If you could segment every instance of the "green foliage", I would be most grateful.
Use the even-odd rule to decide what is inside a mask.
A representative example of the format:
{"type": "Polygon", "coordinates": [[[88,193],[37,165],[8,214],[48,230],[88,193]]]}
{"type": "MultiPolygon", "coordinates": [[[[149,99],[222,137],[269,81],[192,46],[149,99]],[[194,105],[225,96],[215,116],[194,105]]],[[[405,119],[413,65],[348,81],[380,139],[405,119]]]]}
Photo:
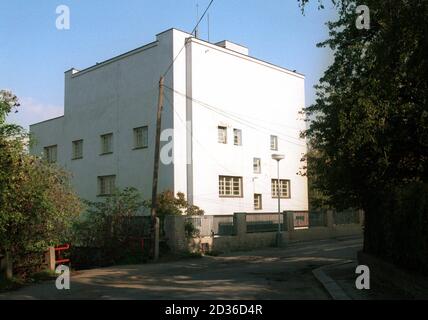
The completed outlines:
{"type": "MultiPolygon", "coordinates": [[[[193,205],[190,205],[186,199],[184,194],[179,192],[176,197],[172,191],[166,191],[158,195],[157,202],[158,203],[157,210],[157,215],[161,220],[167,215],[187,215],[192,216],[199,215],[203,215],[204,211],[197,206],[193,205]]],[[[146,208],[151,208],[151,201],[145,201],[144,204],[146,208]]]]}
{"type": "MultiPolygon", "coordinates": [[[[331,48],[334,53],[334,63],[327,69],[318,86],[316,103],[305,109],[308,117],[313,119],[306,134],[315,153],[308,155],[308,163],[314,173],[312,186],[327,196],[327,203],[341,210],[350,207],[364,208],[366,214],[365,229],[365,251],[388,257],[404,265],[418,261],[415,255],[426,254],[427,238],[420,235],[428,233],[426,209],[415,213],[410,201],[398,199],[412,199],[417,202],[426,196],[426,189],[410,187],[416,184],[427,182],[428,140],[428,107],[427,103],[428,81],[428,30],[426,20],[428,13],[428,0],[411,1],[338,0],[332,1],[338,10],[339,20],[327,24],[330,31],[330,38],[318,46],[331,48]],[[356,9],[357,5],[366,5],[370,9],[371,25],[369,30],[358,30],[355,24],[357,18],[356,9]],[[405,247],[411,239],[413,248],[409,256],[405,247]]],[[[305,5],[309,0],[300,0],[300,4],[305,5]]],[[[322,4],[329,1],[317,1],[322,4]]]]}
{"type": "MultiPolygon", "coordinates": [[[[132,225],[129,224],[130,219],[135,218],[141,211],[143,206],[143,202],[140,194],[136,188],[127,188],[123,190],[117,190],[110,196],[103,198],[103,201],[96,202],[84,201],[86,205],[86,214],[78,221],[73,225],[75,245],[86,247],[102,247],[107,246],[113,241],[118,242],[122,242],[126,240],[131,232],[132,225]]],[[[142,228],[139,232],[140,234],[145,230],[142,228]]]]}
{"type": "Polygon", "coordinates": [[[78,221],[73,226],[74,234],[73,238],[72,261],[77,261],[73,264],[78,268],[86,268],[116,264],[140,263],[145,261],[149,252],[143,252],[142,244],[141,240],[147,237],[150,233],[151,222],[150,217],[140,216],[143,206],[141,195],[135,188],[127,188],[123,190],[116,190],[113,195],[103,198],[103,201],[95,202],[85,201],[87,207],[86,214],[78,221]]]}
{"type": "Polygon", "coordinates": [[[200,235],[200,231],[196,228],[192,222],[192,221],[187,220],[185,223],[185,232],[186,238],[190,239],[193,238],[197,237],[200,235]]]}
{"type": "Polygon", "coordinates": [[[317,156],[308,159],[319,177],[316,182],[316,186],[328,194],[330,203],[344,207],[368,207],[368,202],[380,190],[386,190],[393,186],[416,180],[426,181],[427,176],[428,142],[428,126],[427,87],[428,62],[426,51],[428,47],[426,17],[428,13],[428,1],[406,1],[382,2],[371,0],[367,1],[336,1],[340,17],[338,21],[329,23],[330,39],[320,44],[334,50],[334,62],[325,73],[318,86],[316,103],[305,110],[308,115],[315,118],[306,134],[310,138],[311,147],[317,151],[317,156]],[[370,9],[372,27],[368,30],[358,30],[355,25],[356,16],[355,7],[360,4],[367,5],[370,9]]]}
{"type": "Polygon", "coordinates": [[[71,188],[69,181],[69,175],[64,171],[36,157],[28,155],[25,149],[25,133],[20,127],[4,123],[7,113],[19,105],[15,96],[8,92],[0,91],[0,244],[0,251],[9,251],[14,261],[14,267],[19,273],[26,274],[39,265],[48,246],[55,245],[67,240],[72,222],[80,213],[81,208],[80,201],[71,188]]]}
{"type": "Polygon", "coordinates": [[[370,215],[366,216],[366,221],[371,227],[365,229],[365,251],[372,253],[406,269],[428,275],[428,183],[413,182],[406,185],[395,188],[389,191],[389,195],[378,195],[384,199],[377,204],[378,210],[375,215],[370,215]]]}

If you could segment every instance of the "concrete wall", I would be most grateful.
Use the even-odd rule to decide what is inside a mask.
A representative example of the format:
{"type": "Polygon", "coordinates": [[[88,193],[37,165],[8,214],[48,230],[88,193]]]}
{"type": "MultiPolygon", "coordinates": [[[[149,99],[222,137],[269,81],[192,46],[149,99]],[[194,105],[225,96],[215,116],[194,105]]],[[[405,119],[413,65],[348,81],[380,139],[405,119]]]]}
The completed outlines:
{"type": "MultiPolygon", "coordinates": [[[[184,241],[185,245],[183,247],[185,216],[171,216],[167,217],[165,231],[169,246],[174,251],[182,251],[187,249],[192,251],[196,251],[200,245],[207,244],[211,251],[227,252],[245,250],[250,250],[260,248],[272,247],[276,245],[277,232],[247,233],[246,213],[234,213],[234,229],[235,231],[233,236],[206,236],[194,239],[190,241],[184,241]],[[178,243],[174,239],[180,239],[178,243]]],[[[320,240],[346,236],[363,235],[363,225],[364,221],[362,212],[360,212],[360,224],[336,225],[333,220],[333,215],[330,211],[327,217],[327,227],[314,227],[307,229],[295,229],[293,223],[293,213],[284,214],[287,221],[287,231],[282,232],[283,246],[290,242],[320,240]]]]}

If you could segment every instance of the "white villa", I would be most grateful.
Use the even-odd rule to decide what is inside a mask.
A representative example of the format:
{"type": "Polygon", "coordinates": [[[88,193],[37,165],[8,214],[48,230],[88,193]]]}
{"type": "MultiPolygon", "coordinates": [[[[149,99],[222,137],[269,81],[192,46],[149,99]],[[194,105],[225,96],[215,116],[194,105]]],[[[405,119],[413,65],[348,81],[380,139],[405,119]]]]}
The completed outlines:
{"type": "Polygon", "coordinates": [[[171,67],[165,77],[164,104],[162,119],[162,146],[159,182],[159,192],[166,190],[185,193],[190,202],[202,208],[209,215],[222,215],[237,212],[276,212],[278,204],[277,164],[271,154],[283,154],[286,158],[280,162],[280,193],[282,210],[308,210],[307,178],[296,174],[303,165],[301,158],[306,152],[306,141],[298,136],[306,127],[299,112],[305,105],[305,77],[300,74],[251,57],[247,48],[227,41],[214,44],[198,39],[187,33],[174,29],[157,34],[156,41],[83,70],[71,69],[65,72],[65,89],[64,116],[32,125],[30,129],[36,142],[30,153],[45,156],[49,161],[57,163],[73,174],[72,182],[80,197],[91,200],[110,194],[113,188],[137,187],[146,199],[151,199],[159,78],[171,67]]]}

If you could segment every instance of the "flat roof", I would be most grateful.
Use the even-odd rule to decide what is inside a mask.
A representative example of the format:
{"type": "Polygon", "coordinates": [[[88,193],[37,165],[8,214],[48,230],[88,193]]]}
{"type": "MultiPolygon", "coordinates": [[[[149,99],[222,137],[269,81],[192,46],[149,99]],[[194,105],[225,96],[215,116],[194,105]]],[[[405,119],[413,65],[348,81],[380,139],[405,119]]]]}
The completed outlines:
{"type": "Polygon", "coordinates": [[[32,126],[41,124],[47,122],[60,119],[64,117],[64,116],[65,115],[49,119],[39,122],[32,124],[28,125],[31,127],[32,126]]]}
{"type": "MultiPolygon", "coordinates": [[[[77,72],[72,76],[78,76],[83,74],[89,71],[118,60],[128,56],[150,48],[156,44],[157,44],[157,40],[149,43],[131,50],[108,59],[93,65],[81,70],[75,69],[77,72]]],[[[266,61],[247,54],[248,57],[273,66],[296,74],[302,76],[306,76],[303,74],[298,72],[266,61]]],[[[212,43],[199,38],[197,40],[213,45],[217,45],[221,43],[226,41],[248,49],[248,47],[242,45],[237,43],[230,40],[223,40],[216,43],[212,43]]],[[[173,30],[186,34],[190,37],[193,37],[193,35],[189,33],[179,29],[175,28],[170,28],[157,34],[156,33],[156,37],[160,35],[173,30]]],[[[223,49],[236,52],[227,48],[223,48],[223,49]]]]}

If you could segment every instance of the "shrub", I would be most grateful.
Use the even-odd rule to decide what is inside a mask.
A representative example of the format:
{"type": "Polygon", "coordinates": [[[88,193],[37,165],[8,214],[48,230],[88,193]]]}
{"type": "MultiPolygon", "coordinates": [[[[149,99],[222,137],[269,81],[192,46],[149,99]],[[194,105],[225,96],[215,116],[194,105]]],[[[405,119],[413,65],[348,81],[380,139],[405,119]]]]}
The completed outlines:
{"type": "Polygon", "coordinates": [[[389,192],[389,194],[382,197],[383,201],[371,205],[373,210],[366,215],[365,240],[365,252],[374,254],[408,270],[417,272],[428,275],[428,183],[413,182],[397,188],[389,192]]]}

